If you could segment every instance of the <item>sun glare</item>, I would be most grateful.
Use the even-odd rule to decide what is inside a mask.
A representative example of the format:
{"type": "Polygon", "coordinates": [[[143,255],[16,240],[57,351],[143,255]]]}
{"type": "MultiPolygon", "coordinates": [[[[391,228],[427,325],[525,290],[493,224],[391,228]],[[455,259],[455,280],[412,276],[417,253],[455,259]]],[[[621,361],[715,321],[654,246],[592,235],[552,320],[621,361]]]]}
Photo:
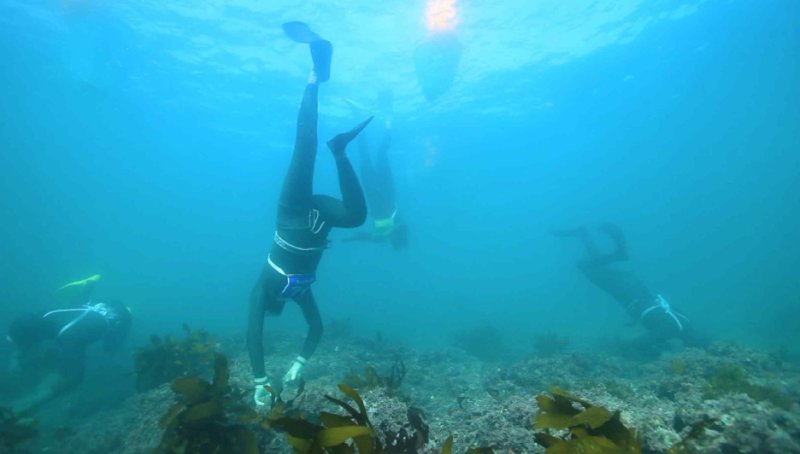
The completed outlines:
{"type": "Polygon", "coordinates": [[[451,31],[455,30],[458,20],[456,6],[456,0],[428,0],[425,17],[428,30],[435,33],[451,31]]]}

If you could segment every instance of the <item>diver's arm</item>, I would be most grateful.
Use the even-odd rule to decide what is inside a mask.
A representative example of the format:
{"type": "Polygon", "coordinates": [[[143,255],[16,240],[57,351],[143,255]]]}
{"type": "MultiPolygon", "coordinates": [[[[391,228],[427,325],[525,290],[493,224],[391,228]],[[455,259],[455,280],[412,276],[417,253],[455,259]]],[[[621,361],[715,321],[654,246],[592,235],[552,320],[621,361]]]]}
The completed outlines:
{"type": "Polygon", "coordinates": [[[58,371],[52,371],[40,382],[32,392],[16,400],[11,407],[13,412],[17,414],[27,414],[33,412],[40,406],[56,397],[59,389],[63,388],[62,383],[64,379],[58,371]]]}
{"type": "Polygon", "coordinates": [[[249,305],[248,323],[246,341],[252,371],[255,378],[266,378],[264,359],[263,342],[264,311],[262,298],[252,294],[249,305]]]}

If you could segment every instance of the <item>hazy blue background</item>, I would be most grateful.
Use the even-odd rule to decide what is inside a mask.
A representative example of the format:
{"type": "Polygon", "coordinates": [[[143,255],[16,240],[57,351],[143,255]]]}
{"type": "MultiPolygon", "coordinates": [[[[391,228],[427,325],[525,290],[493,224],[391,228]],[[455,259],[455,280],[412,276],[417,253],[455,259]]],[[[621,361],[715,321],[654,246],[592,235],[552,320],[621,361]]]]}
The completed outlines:
{"type": "MultiPolygon", "coordinates": [[[[392,152],[402,213],[411,226],[411,246],[398,254],[387,245],[340,243],[347,232],[334,232],[315,289],[324,320],[345,319],[415,346],[447,344],[453,331],[488,321],[525,348],[534,334],[551,328],[584,344],[628,330],[624,313],[611,299],[589,285],[572,265],[581,248],[549,237],[548,228],[613,221],[624,227],[630,239],[631,268],[716,337],[772,348],[798,343],[800,278],[800,2],[793,0],[733,1],[459,1],[457,35],[465,50],[456,82],[442,98],[430,104],[421,94],[411,58],[415,47],[427,39],[423,1],[135,1],[107,2],[0,0],[0,324],[23,310],[53,306],[52,291],[65,282],[97,273],[105,275],[97,294],[120,297],[135,309],[137,340],[153,332],[177,330],[182,322],[217,332],[243,335],[248,294],[270,247],[276,198],[291,151],[294,119],[309,66],[307,48],[282,37],[281,22],[304,19],[335,45],[332,81],[320,89],[321,137],[326,139],[369,113],[380,90],[392,88],[395,95],[395,144],[392,152]],[[348,107],[345,98],[367,109],[357,117],[348,107]]],[[[331,158],[323,147],[318,158],[317,191],[337,194],[331,158]]],[[[305,330],[294,306],[269,329],[305,330]]],[[[376,121],[367,133],[376,145],[381,125],[376,121]]]]}

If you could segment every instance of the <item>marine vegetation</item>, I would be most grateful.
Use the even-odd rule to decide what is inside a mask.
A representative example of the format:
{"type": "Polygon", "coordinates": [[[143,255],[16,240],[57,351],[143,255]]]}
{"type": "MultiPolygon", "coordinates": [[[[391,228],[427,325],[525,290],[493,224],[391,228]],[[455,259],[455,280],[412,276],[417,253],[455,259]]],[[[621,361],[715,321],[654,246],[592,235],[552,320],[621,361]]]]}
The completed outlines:
{"type": "Polygon", "coordinates": [[[178,396],[178,400],[159,421],[159,425],[165,430],[156,453],[223,453],[228,452],[233,453],[254,454],[258,453],[256,437],[254,431],[245,423],[230,416],[253,413],[243,402],[243,394],[228,386],[229,375],[228,360],[218,352],[214,357],[214,376],[211,383],[199,377],[178,377],[173,380],[171,388],[178,396]]]}
{"type": "Polygon", "coordinates": [[[343,384],[338,384],[339,390],[352,400],[355,405],[326,394],[325,398],[345,410],[346,416],[322,411],[319,416],[322,425],[317,424],[297,416],[288,416],[276,418],[269,420],[266,428],[273,428],[286,432],[288,442],[298,454],[320,454],[325,453],[348,454],[356,453],[365,454],[381,453],[385,452],[368,417],[365,405],[360,395],[350,386],[343,384]]]}
{"type": "Polygon", "coordinates": [[[38,432],[35,426],[34,420],[16,415],[9,409],[5,408],[0,408],[0,452],[13,452],[19,444],[23,443],[37,436],[38,432]]]}
{"type": "MultiPolygon", "coordinates": [[[[452,454],[453,437],[451,434],[445,441],[441,450],[439,454],[452,454]]],[[[493,454],[493,449],[484,447],[482,448],[470,448],[465,451],[465,454],[493,454]]]]}
{"type": "Polygon", "coordinates": [[[177,341],[172,335],[168,335],[163,338],[153,334],[148,345],[136,349],[133,355],[136,374],[136,387],[138,391],[144,391],[168,382],[178,376],[193,376],[200,375],[214,363],[216,347],[215,343],[209,334],[203,330],[193,330],[184,324],[185,338],[177,341]]]}
{"type": "Polygon", "coordinates": [[[641,443],[634,430],[625,426],[621,421],[619,411],[613,413],[604,407],[596,406],[583,399],[574,396],[554,386],[550,391],[552,397],[545,395],[535,396],[539,409],[533,420],[533,427],[539,431],[535,433],[535,441],[546,449],[546,454],[562,454],[580,452],[602,454],[641,454],[641,443]],[[557,436],[552,434],[551,430],[566,432],[557,436]]]}
{"type": "Polygon", "coordinates": [[[534,351],[538,357],[551,357],[564,352],[568,347],[570,342],[568,337],[559,335],[551,331],[546,332],[534,336],[533,343],[533,347],[534,351]]]}
{"type": "Polygon", "coordinates": [[[363,376],[351,370],[349,374],[344,377],[343,381],[347,384],[356,389],[363,391],[371,389],[380,388],[386,389],[388,394],[392,396],[397,392],[406,374],[405,364],[399,356],[396,356],[392,365],[389,371],[386,375],[379,375],[373,366],[369,366],[365,367],[363,376]]]}
{"type": "Polygon", "coordinates": [[[681,376],[685,374],[688,366],[685,360],[675,359],[670,361],[667,368],[667,372],[675,376],[681,376]]]}
{"type": "Polygon", "coordinates": [[[706,428],[708,428],[718,421],[712,418],[704,418],[692,424],[690,429],[686,435],[669,449],[666,454],[681,454],[689,452],[693,452],[690,445],[696,442],[705,434],[706,428]]]}
{"type": "Polygon", "coordinates": [[[780,408],[789,409],[792,403],[790,399],[779,390],[775,388],[752,384],[749,380],[745,371],[741,366],[729,364],[720,367],[711,375],[708,377],[708,381],[703,391],[703,399],[717,399],[725,395],[732,394],[745,394],[755,401],[767,401],[780,408]]]}

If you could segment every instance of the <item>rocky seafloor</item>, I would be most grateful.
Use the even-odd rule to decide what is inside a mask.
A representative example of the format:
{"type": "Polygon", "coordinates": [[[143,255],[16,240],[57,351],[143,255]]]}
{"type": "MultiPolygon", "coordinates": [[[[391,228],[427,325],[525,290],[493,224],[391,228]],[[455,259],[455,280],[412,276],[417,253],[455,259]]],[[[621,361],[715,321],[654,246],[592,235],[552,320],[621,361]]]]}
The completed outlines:
{"type": "MultiPolygon", "coordinates": [[[[514,361],[484,361],[456,347],[423,353],[389,346],[385,342],[347,338],[325,341],[305,370],[306,388],[297,405],[311,414],[338,409],[323,397],[327,395],[341,396],[336,384],[351,380],[369,367],[386,376],[401,360],[406,370],[399,387],[373,386],[360,388],[370,419],[383,436],[399,433],[402,428],[410,437],[421,430],[409,422],[408,411],[411,407],[421,409],[427,429],[427,443],[398,452],[438,453],[448,435],[454,438],[453,452],[460,453],[471,447],[488,447],[500,453],[541,453],[545,449],[535,443],[532,420],[538,409],[535,397],[556,386],[613,411],[620,410],[622,422],[640,435],[643,453],[664,453],[687,436],[696,422],[705,421],[701,435],[685,443],[681,452],[714,453],[800,453],[800,371],[797,364],[778,355],[752,350],[729,343],[715,343],[705,349],[685,349],[644,362],[607,354],[561,351],[514,361]]],[[[18,452],[96,453],[147,453],[157,446],[162,434],[157,422],[176,399],[167,383],[154,389],[131,396],[108,410],[76,416],[49,427],[41,426],[41,436],[20,448],[18,452]]],[[[251,377],[244,346],[236,341],[221,346],[230,359],[231,386],[250,389],[251,377]]],[[[290,362],[299,339],[280,342],[267,360],[270,377],[280,377],[290,362]]],[[[272,430],[258,434],[261,452],[292,453],[284,434],[272,430]]]]}

